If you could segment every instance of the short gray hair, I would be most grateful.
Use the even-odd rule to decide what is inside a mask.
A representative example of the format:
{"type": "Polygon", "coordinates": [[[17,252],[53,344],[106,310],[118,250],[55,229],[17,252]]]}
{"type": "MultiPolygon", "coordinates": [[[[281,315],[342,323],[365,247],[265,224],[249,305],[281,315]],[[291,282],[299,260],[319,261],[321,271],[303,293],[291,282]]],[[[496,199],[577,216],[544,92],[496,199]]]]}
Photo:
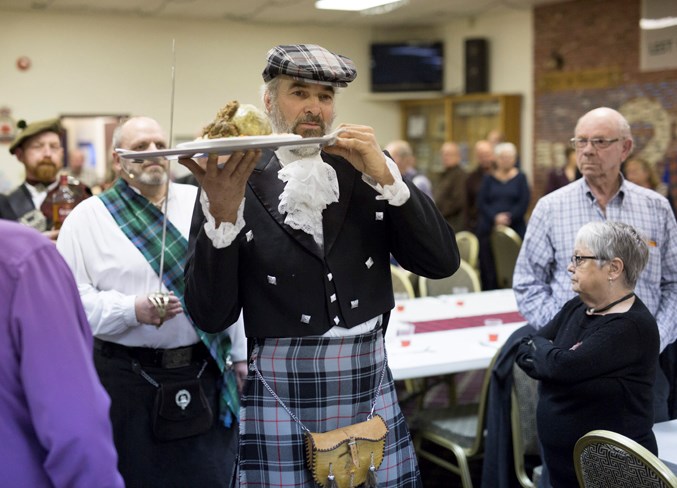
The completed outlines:
{"type": "Polygon", "coordinates": [[[117,126],[115,128],[112,135],[112,148],[113,150],[117,149],[121,147],[122,135],[122,129],[125,124],[134,117],[125,117],[120,119],[117,126]]]}
{"type": "Polygon", "coordinates": [[[407,141],[403,140],[395,140],[388,143],[385,148],[391,155],[395,157],[402,158],[410,157],[414,155],[411,145],[407,141]]]}
{"type": "Polygon", "coordinates": [[[277,103],[278,92],[280,81],[280,77],[276,77],[265,83],[261,86],[261,99],[265,108],[265,98],[267,94],[269,96],[272,103],[277,103]]]}
{"type": "Polygon", "coordinates": [[[586,224],[577,232],[576,242],[587,247],[593,255],[598,257],[599,261],[609,261],[618,257],[624,264],[624,277],[626,285],[630,288],[634,288],[636,284],[640,274],[647,264],[649,256],[649,249],[646,241],[635,228],[625,223],[608,221],[603,222],[599,221],[586,224]]]}
{"type": "Polygon", "coordinates": [[[513,143],[509,142],[503,142],[499,143],[495,146],[494,153],[497,157],[498,156],[504,153],[514,157],[517,155],[517,148],[513,143]]]}

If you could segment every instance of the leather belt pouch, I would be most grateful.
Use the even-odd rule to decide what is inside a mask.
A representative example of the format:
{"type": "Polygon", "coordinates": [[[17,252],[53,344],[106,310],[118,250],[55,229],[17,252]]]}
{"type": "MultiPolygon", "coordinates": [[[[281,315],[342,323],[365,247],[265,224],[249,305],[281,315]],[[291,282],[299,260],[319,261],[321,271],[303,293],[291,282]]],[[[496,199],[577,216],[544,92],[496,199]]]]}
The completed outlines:
{"type": "Polygon", "coordinates": [[[207,432],[213,424],[214,419],[212,411],[203,390],[199,378],[186,381],[161,383],[156,394],[152,425],[154,434],[160,441],[169,441],[194,436],[207,432]]]}
{"type": "Polygon", "coordinates": [[[340,488],[358,486],[366,482],[369,471],[379,468],[384,458],[385,440],[388,430],[382,417],[375,415],[369,420],[323,433],[306,432],[305,438],[307,462],[316,483],[324,488],[332,481],[340,488]]]}

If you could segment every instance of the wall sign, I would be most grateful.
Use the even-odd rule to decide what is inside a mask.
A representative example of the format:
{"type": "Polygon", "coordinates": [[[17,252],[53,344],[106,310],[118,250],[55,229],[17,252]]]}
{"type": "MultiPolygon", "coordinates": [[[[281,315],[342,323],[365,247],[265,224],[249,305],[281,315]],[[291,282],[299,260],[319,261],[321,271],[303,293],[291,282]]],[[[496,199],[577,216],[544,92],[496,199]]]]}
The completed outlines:
{"type": "Polygon", "coordinates": [[[642,18],[640,22],[640,71],[650,71],[670,69],[677,69],[677,10],[674,0],[642,0],[642,18]]]}

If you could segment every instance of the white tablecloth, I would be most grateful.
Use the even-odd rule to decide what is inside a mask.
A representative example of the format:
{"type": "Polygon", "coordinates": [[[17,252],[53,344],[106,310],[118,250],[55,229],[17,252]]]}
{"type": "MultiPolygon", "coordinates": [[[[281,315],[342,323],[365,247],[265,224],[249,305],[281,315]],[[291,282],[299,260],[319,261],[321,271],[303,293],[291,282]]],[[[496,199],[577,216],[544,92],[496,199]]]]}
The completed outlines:
{"type": "MultiPolygon", "coordinates": [[[[489,321],[492,314],[509,314],[518,311],[513,292],[508,289],[458,295],[451,295],[399,301],[392,313],[386,339],[390,367],[396,380],[438,375],[486,368],[499,348],[512,332],[526,323],[522,320],[494,325],[486,325],[414,334],[406,337],[398,335],[404,324],[468,318],[468,323],[477,323],[485,315],[489,321]]],[[[456,320],[456,327],[463,320],[456,320]]]]}

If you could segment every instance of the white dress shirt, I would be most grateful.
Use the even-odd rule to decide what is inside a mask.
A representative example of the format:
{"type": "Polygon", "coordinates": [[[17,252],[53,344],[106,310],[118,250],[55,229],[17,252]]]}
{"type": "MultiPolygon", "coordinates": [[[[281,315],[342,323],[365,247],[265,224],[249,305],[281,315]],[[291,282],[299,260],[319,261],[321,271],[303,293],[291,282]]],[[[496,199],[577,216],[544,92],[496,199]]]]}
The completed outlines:
{"type": "Polygon", "coordinates": [[[34,205],[35,209],[40,209],[45,200],[48,193],[50,191],[58,186],[58,180],[47,186],[42,186],[39,188],[30,184],[27,181],[25,184],[30,194],[32,201],[34,205]]]}
{"type": "MultiPolygon", "coordinates": [[[[199,337],[186,315],[180,314],[164,323],[161,327],[139,323],[135,316],[135,297],[158,291],[159,278],[143,255],[121,230],[101,200],[92,196],[79,204],[69,215],[60,231],[57,247],[73,271],[84,307],[95,337],[108,341],[132,347],[173,348],[199,343],[199,337]]],[[[169,188],[168,205],[169,220],[187,240],[189,235],[190,225],[197,187],[172,183],[169,188]]],[[[234,361],[246,360],[246,340],[241,317],[238,323],[228,329],[233,345],[231,355],[234,361]]],[[[163,283],[161,291],[167,291],[163,283]]]]}

